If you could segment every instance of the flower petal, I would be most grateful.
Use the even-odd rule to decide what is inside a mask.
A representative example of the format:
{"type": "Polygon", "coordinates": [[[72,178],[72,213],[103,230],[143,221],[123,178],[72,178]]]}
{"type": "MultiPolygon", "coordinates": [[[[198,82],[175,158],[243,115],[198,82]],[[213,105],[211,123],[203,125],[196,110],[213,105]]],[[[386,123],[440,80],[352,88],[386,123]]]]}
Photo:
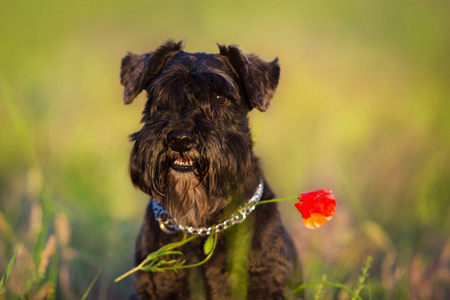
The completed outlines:
{"type": "Polygon", "coordinates": [[[321,226],[329,221],[334,216],[336,205],[336,201],[333,194],[332,190],[328,189],[324,189],[300,194],[300,201],[294,204],[299,211],[302,215],[304,224],[307,228],[311,229],[315,229],[321,226]]]}

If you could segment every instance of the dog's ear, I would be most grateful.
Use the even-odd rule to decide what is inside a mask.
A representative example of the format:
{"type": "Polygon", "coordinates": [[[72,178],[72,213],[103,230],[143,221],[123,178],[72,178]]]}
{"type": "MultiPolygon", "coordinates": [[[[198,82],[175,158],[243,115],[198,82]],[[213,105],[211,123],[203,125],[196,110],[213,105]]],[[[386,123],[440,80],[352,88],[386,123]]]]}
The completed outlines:
{"type": "Polygon", "coordinates": [[[121,83],[124,87],[124,103],[130,105],[143,89],[147,87],[150,83],[159,73],[167,60],[177,52],[182,50],[183,46],[181,41],[177,43],[171,40],[169,40],[156,49],[155,51],[147,54],[137,55],[129,52],[122,60],[120,77],[121,79],[121,83]]]}
{"type": "Polygon", "coordinates": [[[254,54],[247,54],[242,51],[236,46],[227,46],[218,45],[220,50],[221,55],[227,56],[230,62],[235,69],[239,76],[241,81],[250,106],[250,109],[254,107],[263,112],[267,110],[270,104],[270,101],[276,90],[278,84],[280,73],[280,68],[278,63],[278,59],[276,59],[271,62],[266,62],[254,54]]]}

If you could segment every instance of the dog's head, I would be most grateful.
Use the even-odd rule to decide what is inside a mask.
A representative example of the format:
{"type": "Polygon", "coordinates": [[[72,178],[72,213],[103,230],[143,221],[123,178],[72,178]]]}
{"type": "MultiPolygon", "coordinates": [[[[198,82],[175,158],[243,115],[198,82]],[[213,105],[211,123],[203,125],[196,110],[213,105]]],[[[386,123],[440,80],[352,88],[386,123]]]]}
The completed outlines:
{"type": "Polygon", "coordinates": [[[205,224],[212,215],[227,204],[231,195],[241,190],[251,166],[252,156],[252,145],[248,123],[247,114],[253,107],[263,112],[267,109],[278,84],[280,69],[276,59],[267,63],[254,54],[246,54],[235,46],[219,46],[220,54],[189,53],[182,51],[182,43],[168,41],[151,53],[139,55],[129,53],[122,61],[121,74],[121,82],[124,87],[124,102],[129,105],[142,90],[147,90],[148,100],[142,115],[143,129],[131,135],[131,140],[134,144],[130,159],[130,175],[135,186],[163,203],[171,216],[178,221],[194,225],[205,224]]]}

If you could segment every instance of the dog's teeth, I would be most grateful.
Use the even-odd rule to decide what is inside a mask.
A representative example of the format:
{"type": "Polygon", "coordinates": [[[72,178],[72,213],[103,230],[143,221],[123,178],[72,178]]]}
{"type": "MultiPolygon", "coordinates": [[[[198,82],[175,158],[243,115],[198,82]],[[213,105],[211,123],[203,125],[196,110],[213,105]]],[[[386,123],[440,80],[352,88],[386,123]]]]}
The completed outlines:
{"type": "Polygon", "coordinates": [[[183,166],[189,166],[193,165],[193,161],[184,159],[185,158],[179,158],[175,160],[174,164],[180,165],[183,166]]]}

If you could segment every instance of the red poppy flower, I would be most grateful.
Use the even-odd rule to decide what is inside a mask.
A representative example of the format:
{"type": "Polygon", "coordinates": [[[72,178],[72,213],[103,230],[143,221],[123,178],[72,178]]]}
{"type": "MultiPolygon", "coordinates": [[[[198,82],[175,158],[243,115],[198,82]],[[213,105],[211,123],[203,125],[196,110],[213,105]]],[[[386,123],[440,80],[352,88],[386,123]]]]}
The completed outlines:
{"type": "Polygon", "coordinates": [[[304,225],[309,229],[316,229],[331,220],[334,215],[336,206],[336,201],[333,194],[332,190],[328,189],[313,191],[300,194],[300,201],[295,204],[296,208],[299,210],[302,215],[304,225]]]}

